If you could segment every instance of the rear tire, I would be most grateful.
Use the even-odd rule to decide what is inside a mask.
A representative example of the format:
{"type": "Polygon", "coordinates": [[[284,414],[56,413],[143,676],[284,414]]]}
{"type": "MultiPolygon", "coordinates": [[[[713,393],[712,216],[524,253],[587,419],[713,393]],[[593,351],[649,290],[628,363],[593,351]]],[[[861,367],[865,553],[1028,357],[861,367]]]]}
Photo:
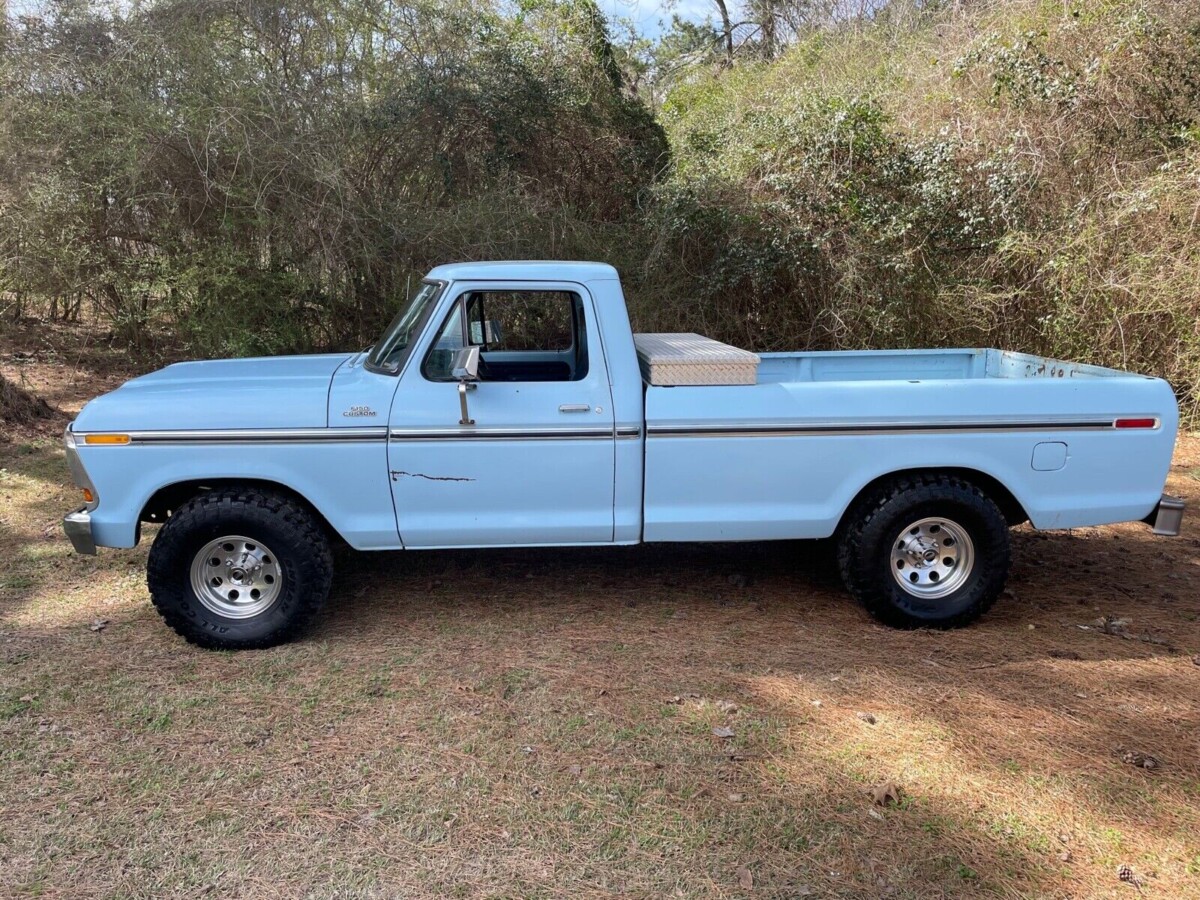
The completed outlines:
{"type": "Polygon", "coordinates": [[[208,649],[239,649],[264,648],[286,642],[300,632],[320,610],[328,594],[332,578],[332,556],[325,532],[313,513],[294,499],[268,491],[228,489],[203,493],[184,504],[163,525],[152,546],[147,563],[147,581],[153,604],[168,625],[189,642],[208,649]]]}
{"type": "Polygon", "coordinates": [[[890,626],[907,629],[925,627],[945,629],[964,626],[984,615],[1003,591],[1011,562],[1007,521],[995,503],[976,485],[950,475],[900,477],[865,494],[849,511],[839,540],[838,563],[846,587],[876,619],[890,626]]]}

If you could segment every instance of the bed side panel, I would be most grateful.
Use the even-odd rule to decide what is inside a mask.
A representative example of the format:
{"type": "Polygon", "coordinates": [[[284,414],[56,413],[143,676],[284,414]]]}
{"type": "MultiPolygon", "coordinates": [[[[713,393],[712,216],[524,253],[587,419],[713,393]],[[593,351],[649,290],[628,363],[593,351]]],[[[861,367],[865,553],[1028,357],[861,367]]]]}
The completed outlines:
{"type": "Polygon", "coordinates": [[[1177,425],[1176,401],[1164,381],[1133,376],[1098,379],[1003,379],[854,383],[771,383],[747,387],[652,387],[647,390],[645,540],[744,540],[827,537],[834,532],[844,510],[866,484],[888,473],[912,469],[955,468],[983,471],[1009,488],[1038,528],[1065,528],[1141,519],[1160,498],[1170,462],[1177,425]],[[1066,443],[1066,463],[1053,472],[1033,469],[1034,446],[1046,442],[1066,443]],[[1118,417],[1150,415],[1159,420],[1157,429],[1117,431],[1111,424],[1118,417]]]}

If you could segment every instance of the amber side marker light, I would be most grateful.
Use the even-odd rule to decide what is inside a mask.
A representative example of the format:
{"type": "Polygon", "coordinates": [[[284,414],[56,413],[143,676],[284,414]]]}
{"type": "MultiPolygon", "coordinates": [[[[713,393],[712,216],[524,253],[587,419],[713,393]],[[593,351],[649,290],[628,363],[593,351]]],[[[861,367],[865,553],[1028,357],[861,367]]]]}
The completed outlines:
{"type": "Polygon", "coordinates": [[[1151,429],[1156,427],[1156,419],[1152,418],[1122,418],[1114,420],[1114,427],[1118,429],[1151,429]]]}
{"type": "Polygon", "coordinates": [[[92,503],[95,499],[92,490],[86,489],[82,489],[82,493],[84,500],[88,503],[92,503]]]}
{"type": "Polygon", "coordinates": [[[130,439],[128,434],[89,434],[84,437],[84,443],[88,445],[124,445],[129,443],[130,439]]]}

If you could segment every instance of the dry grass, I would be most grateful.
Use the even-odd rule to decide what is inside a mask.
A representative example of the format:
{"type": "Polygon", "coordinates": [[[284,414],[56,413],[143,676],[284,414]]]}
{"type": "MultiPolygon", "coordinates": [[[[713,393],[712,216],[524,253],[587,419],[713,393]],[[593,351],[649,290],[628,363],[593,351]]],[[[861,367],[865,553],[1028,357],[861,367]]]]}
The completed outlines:
{"type": "MultiPolygon", "coordinates": [[[[1115,869],[1131,864],[1149,897],[1200,896],[1200,664],[1200,547],[1193,518],[1181,539],[1155,539],[1140,525],[1044,535],[1018,530],[1012,592],[981,625],[957,633],[899,633],[876,626],[842,594],[823,544],[672,546],[630,550],[342,555],[331,608],[306,641],[264,652],[204,653],[181,642],[156,619],[144,591],[142,549],[74,557],[57,527],[72,499],[56,440],[30,432],[0,446],[0,894],[8,896],[541,896],[1134,897],[1115,869]],[[903,788],[899,806],[873,808],[866,789],[892,778],[903,788]],[[1128,619],[1127,632],[1162,644],[1080,629],[1106,614],[1128,619]],[[1121,762],[1124,750],[1153,754],[1163,765],[1153,772],[1121,762]]],[[[1170,488],[1200,502],[1200,437],[1182,439],[1170,488]]],[[[67,408],[112,373],[82,361],[76,387],[58,384],[56,399],[67,408]]],[[[53,387],[54,359],[23,360],[28,382],[53,387]]]]}

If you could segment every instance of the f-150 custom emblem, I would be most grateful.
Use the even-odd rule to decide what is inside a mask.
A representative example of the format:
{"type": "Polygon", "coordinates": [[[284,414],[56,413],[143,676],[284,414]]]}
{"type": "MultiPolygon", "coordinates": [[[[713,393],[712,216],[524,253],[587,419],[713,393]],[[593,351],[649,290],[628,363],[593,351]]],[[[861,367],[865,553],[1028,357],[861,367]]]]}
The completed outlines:
{"type": "Polygon", "coordinates": [[[374,417],[378,414],[368,406],[362,405],[353,406],[348,410],[343,413],[343,417],[374,417]]]}

